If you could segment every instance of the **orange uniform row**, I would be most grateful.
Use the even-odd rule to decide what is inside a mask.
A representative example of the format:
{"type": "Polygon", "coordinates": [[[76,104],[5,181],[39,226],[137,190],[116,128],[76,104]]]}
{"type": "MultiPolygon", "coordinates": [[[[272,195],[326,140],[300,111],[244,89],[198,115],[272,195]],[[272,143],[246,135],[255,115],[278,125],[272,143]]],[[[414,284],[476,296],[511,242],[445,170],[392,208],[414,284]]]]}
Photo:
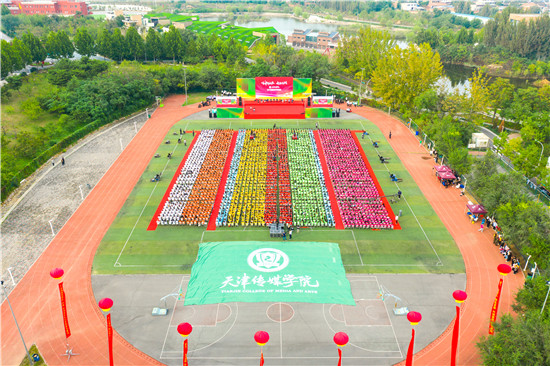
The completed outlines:
{"type": "Polygon", "coordinates": [[[207,225],[214,203],[223,171],[224,165],[231,142],[233,134],[233,130],[216,130],[215,134],[211,143],[189,197],[188,201],[183,210],[179,223],[185,225],[207,225]]]}

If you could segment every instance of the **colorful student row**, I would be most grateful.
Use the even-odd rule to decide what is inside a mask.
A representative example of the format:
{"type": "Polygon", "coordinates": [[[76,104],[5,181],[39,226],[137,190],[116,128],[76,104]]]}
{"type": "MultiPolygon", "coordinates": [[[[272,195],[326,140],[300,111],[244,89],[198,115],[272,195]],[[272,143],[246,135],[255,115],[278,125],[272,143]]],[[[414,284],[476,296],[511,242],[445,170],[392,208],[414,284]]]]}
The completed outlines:
{"type": "Polygon", "coordinates": [[[251,129],[238,131],[235,146],[231,155],[229,151],[234,130],[202,130],[174,184],[157,222],[162,225],[191,225],[206,226],[210,220],[228,154],[231,159],[216,221],[216,226],[265,226],[277,221],[299,226],[335,226],[335,220],[326,183],[327,178],[332,180],[337,202],[345,227],[393,228],[391,220],[382,203],[377,190],[349,130],[318,130],[328,169],[329,176],[325,176],[313,131],[305,129],[286,130],[282,129],[251,129]]]}

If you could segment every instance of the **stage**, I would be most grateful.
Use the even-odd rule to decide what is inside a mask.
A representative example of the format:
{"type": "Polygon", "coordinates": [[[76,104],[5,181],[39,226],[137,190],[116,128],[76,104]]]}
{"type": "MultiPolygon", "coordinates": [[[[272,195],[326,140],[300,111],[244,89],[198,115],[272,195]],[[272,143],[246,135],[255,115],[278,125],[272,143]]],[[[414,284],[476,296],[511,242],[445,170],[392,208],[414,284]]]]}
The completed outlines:
{"type": "Polygon", "coordinates": [[[306,117],[305,111],[307,102],[307,100],[299,100],[297,101],[288,99],[290,100],[279,100],[275,101],[261,100],[243,100],[243,105],[244,119],[305,119],[306,117]]]}

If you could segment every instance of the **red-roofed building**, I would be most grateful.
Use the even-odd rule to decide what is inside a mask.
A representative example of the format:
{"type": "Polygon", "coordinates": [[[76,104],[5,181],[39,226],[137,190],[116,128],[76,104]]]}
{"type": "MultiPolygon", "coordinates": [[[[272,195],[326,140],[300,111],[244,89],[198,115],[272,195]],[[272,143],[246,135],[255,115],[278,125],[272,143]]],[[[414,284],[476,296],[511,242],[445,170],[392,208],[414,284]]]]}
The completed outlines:
{"type": "Polygon", "coordinates": [[[91,14],[91,10],[85,2],[69,1],[30,1],[12,0],[10,5],[8,7],[11,13],[15,15],[20,14],[50,14],[69,15],[73,15],[78,12],[83,15],[87,15],[91,14]]]}

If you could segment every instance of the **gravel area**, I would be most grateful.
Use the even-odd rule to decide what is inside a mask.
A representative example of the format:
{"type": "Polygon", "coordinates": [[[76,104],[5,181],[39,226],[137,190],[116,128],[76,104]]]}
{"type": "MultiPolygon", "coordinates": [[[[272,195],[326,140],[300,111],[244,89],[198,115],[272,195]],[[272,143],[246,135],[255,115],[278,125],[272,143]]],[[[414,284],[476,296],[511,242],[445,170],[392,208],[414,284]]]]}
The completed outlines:
{"type": "Polygon", "coordinates": [[[129,118],[111,123],[84,138],[45,164],[22,184],[20,188],[2,204],[2,221],[0,225],[2,240],[1,244],[2,262],[1,278],[5,281],[5,290],[9,293],[23,277],[54,237],[52,230],[57,234],[81,203],[119,156],[122,150],[132,139],[147,120],[146,112],[141,112],[129,118]],[[61,157],[65,157],[65,166],[61,164],[61,157]],[[10,270],[14,283],[10,276],[10,270]]]}

